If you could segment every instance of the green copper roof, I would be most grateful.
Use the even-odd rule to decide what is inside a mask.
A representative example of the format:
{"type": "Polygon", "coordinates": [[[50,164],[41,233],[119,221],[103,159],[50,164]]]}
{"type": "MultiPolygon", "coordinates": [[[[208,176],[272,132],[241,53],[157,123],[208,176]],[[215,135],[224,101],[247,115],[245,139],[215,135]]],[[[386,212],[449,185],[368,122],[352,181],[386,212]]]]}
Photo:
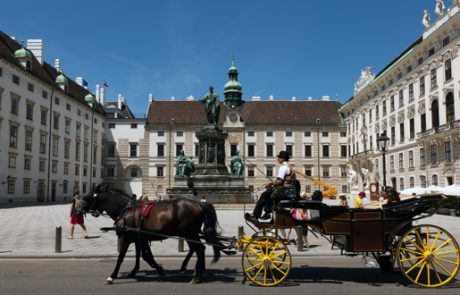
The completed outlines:
{"type": "Polygon", "coordinates": [[[233,91],[242,91],[242,86],[240,82],[236,80],[230,80],[225,84],[224,88],[224,92],[233,91]]]}
{"type": "Polygon", "coordinates": [[[88,103],[95,103],[96,101],[94,96],[90,93],[85,96],[85,101],[88,103]]]}
{"type": "Polygon", "coordinates": [[[23,47],[17,50],[16,50],[14,54],[15,58],[25,58],[32,59],[32,53],[28,50],[23,47]]]}
{"type": "Polygon", "coordinates": [[[68,85],[68,80],[61,72],[56,78],[55,82],[59,85],[68,85]]]}

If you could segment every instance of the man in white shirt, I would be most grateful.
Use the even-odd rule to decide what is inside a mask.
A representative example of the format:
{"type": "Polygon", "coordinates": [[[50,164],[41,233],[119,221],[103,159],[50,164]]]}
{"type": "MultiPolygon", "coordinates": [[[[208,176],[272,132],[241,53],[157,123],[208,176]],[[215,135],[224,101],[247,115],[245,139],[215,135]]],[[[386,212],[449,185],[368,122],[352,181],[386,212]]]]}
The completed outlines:
{"type": "Polygon", "coordinates": [[[292,181],[295,181],[295,174],[291,169],[288,162],[290,157],[288,152],[282,150],[277,156],[277,162],[281,165],[278,171],[277,177],[274,182],[269,182],[266,186],[267,190],[262,193],[256,205],[252,215],[248,216],[251,218],[266,220],[271,218],[270,212],[272,211],[273,203],[273,194],[276,194],[277,188],[278,188],[287,184],[291,184],[292,181]],[[261,216],[263,208],[265,211],[265,215],[261,216]]]}

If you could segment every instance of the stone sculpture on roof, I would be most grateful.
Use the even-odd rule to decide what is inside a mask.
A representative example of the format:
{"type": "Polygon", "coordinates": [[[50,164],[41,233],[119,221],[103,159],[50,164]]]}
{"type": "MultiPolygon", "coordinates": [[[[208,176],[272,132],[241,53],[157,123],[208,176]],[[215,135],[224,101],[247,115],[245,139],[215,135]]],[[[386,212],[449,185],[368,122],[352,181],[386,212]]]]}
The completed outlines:
{"type": "Polygon", "coordinates": [[[429,28],[430,26],[430,15],[428,11],[426,10],[424,10],[424,17],[423,15],[422,24],[426,27],[424,28],[429,28]]]}
{"type": "Polygon", "coordinates": [[[439,16],[442,16],[444,14],[445,6],[444,2],[441,0],[436,0],[435,11],[434,9],[435,13],[439,16]]]}
{"type": "Polygon", "coordinates": [[[354,89],[354,95],[355,95],[364,88],[371,82],[372,82],[375,77],[375,76],[372,72],[373,67],[367,66],[369,67],[365,67],[361,72],[360,78],[358,80],[355,84],[354,89]]]}

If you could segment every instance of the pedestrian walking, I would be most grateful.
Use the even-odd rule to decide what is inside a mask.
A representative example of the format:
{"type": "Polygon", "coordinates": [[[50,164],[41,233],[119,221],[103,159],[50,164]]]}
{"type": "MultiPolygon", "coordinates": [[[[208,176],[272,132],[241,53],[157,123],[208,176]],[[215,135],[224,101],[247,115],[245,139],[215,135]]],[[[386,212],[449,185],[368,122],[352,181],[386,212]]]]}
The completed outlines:
{"type": "Polygon", "coordinates": [[[75,208],[79,203],[82,199],[78,187],[75,191],[74,197],[72,201],[70,213],[70,232],[69,239],[73,239],[74,235],[75,225],[79,224],[82,229],[84,233],[84,238],[88,238],[89,237],[87,228],[84,224],[84,218],[83,214],[76,214],[75,208]]]}

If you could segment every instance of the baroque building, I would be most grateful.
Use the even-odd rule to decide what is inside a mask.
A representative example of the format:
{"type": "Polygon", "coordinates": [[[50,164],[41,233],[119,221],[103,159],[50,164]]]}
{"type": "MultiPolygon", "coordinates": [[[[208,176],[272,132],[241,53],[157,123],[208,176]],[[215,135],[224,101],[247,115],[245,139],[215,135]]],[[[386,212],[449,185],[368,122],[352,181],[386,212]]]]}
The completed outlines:
{"type": "Polygon", "coordinates": [[[370,170],[371,182],[383,183],[383,175],[382,154],[377,148],[376,140],[381,133],[385,132],[390,139],[390,146],[386,156],[387,185],[391,185],[400,190],[417,186],[426,187],[432,185],[446,186],[458,182],[460,175],[459,163],[460,151],[459,139],[460,131],[460,61],[458,56],[460,48],[460,15],[458,6],[454,5],[445,12],[440,12],[435,22],[429,24],[429,17],[424,17],[425,30],[421,36],[398,55],[374,77],[370,68],[364,69],[355,87],[355,95],[340,109],[347,126],[350,164],[360,175],[362,167],[370,170]]]}
{"type": "Polygon", "coordinates": [[[0,31],[0,160],[3,168],[0,172],[0,202],[54,201],[71,199],[75,187],[79,187],[83,193],[88,193],[92,185],[102,182],[103,164],[103,140],[105,136],[105,123],[104,112],[101,106],[84,86],[84,79],[80,77],[74,81],[63,74],[60,68],[60,61],[56,60],[54,68],[43,60],[43,41],[38,39],[28,40],[26,48],[4,33],[0,31]]]}

